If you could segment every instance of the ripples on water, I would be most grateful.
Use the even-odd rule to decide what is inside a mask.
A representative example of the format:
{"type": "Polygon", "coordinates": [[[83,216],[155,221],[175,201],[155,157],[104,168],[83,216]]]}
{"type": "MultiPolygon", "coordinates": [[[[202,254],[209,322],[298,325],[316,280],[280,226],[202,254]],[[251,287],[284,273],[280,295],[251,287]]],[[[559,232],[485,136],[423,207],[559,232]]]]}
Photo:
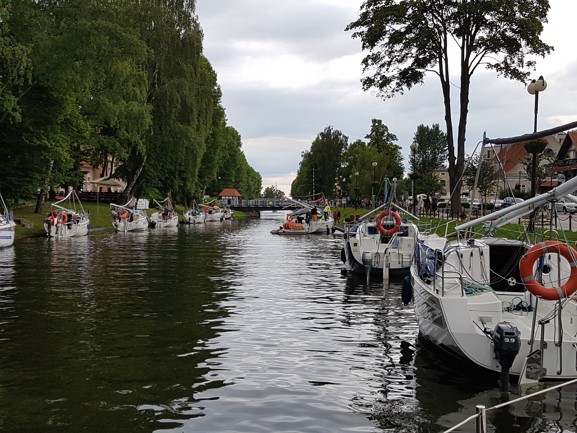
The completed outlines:
{"type": "MultiPolygon", "coordinates": [[[[419,345],[412,307],[400,303],[400,282],[394,280],[387,289],[381,282],[341,276],[340,239],[330,236],[286,237],[269,234],[278,221],[264,219],[185,227],[173,231],[155,230],[141,234],[117,234],[109,230],[94,231],[86,238],[56,241],[43,238],[20,240],[11,248],[0,250],[0,432],[73,432],[84,431],[129,432],[353,432],[438,432],[472,415],[476,404],[499,404],[494,380],[482,378],[419,345]]],[[[489,425],[498,432],[554,432],[559,424],[575,422],[575,389],[531,403],[529,409],[523,404],[489,417],[489,425]]]]}

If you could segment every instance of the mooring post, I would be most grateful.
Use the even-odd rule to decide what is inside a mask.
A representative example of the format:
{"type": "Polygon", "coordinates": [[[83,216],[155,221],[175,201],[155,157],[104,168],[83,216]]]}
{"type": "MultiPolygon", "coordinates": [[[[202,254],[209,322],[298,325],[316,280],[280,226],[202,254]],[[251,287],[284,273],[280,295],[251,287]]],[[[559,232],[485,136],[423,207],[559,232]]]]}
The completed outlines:
{"type": "Polygon", "coordinates": [[[484,405],[477,405],[476,408],[477,417],[476,428],[476,433],[486,433],[486,409],[484,405]]]}

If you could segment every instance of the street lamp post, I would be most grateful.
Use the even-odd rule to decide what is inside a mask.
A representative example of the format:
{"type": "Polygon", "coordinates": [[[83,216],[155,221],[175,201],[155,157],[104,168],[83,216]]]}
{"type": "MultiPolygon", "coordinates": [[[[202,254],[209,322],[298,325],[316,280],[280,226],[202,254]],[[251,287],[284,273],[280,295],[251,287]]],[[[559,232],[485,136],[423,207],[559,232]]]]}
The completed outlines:
{"type": "Polygon", "coordinates": [[[528,94],[535,95],[534,110],[534,131],[532,132],[537,132],[537,121],[538,109],[539,93],[543,91],[547,88],[547,83],[543,77],[544,76],[540,76],[537,80],[533,80],[527,87],[528,94]]]}
{"type": "Polygon", "coordinates": [[[411,174],[412,182],[412,211],[416,216],[416,202],[417,204],[416,197],[415,185],[416,175],[416,153],[418,149],[418,144],[417,142],[413,142],[410,146],[410,147],[412,154],[412,176],[411,174]]]}
{"type": "Polygon", "coordinates": [[[371,186],[371,202],[374,208],[376,207],[375,198],[374,188],[376,183],[376,172],[377,162],[372,162],[373,172],[373,174],[371,186]]]}
{"type": "MultiPolygon", "coordinates": [[[[537,155],[545,150],[546,143],[541,140],[534,140],[536,141],[531,141],[525,144],[525,149],[532,154],[531,181],[531,197],[535,197],[536,193],[537,155]]],[[[527,87],[528,94],[535,95],[534,110],[534,128],[533,132],[537,132],[537,125],[539,93],[543,91],[547,88],[547,83],[541,75],[537,80],[533,80],[527,87]]],[[[528,228],[528,233],[533,233],[534,229],[535,211],[533,211],[530,216],[528,228]]]]}
{"type": "Polygon", "coordinates": [[[522,172],[523,171],[519,170],[518,175],[519,176],[518,179],[518,187],[520,193],[521,191],[521,178],[522,172]]]}

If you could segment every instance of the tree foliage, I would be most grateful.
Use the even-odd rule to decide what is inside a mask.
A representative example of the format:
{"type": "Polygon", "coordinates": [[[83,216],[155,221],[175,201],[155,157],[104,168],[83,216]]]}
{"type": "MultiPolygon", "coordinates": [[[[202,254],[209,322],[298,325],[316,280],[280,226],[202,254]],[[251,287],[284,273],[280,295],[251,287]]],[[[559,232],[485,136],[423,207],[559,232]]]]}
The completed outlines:
{"type": "Polygon", "coordinates": [[[412,146],[415,145],[414,154],[412,149],[410,158],[411,176],[415,181],[415,188],[417,193],[423,193],[432,196],[438,195],[444,191],[444,186],[439,178],[434,171],[445,167],[447,156],[446,134],[440,128],[438,124],[434,124],[430,127],[422,124],[418,126],[414,136],[412,146]]]}
{"type": "Polygon", "coordinates": [[[202,30],[195,14],[195,0],[142,2],[133,0],[106,2],[96,0],[22,0],[0,6],[0,138],[3,144],[0,149],[0,158],[6,162],[0,175],[0,190],[14,197],[48,189],[58,185],[82,187],[81,161],[100,168],[102,176],[113,176],[127,181],[126,195],[163,197],[169,194],[178,201],[188,203],[222,187],[235,187],[245,196],[259,196],[263,179],[249,165],[243,153],[240,134],[227,124],[216,73],[202,52],[202,30]]]}
{"type": "MultiPolygon", "coordinates": [[[[556,154],[550,149],[545,149],[547,143],[543,140],[536,140],[525,143],[525,146],[528,152],[535,151],[535,159],[532,153],[527,153],[522,161],[527,176],[532,182],[533,167],[533,163],[535,160],[535,183],[536,185],[534,193],[539,194],[539,187],[544,181],[557,179],[557,173],[552,169],[556,160],[556,154]]],[[[526,196],[530,197],[530,193],[526,196]]]]}
{"type": "Polygon", "coordinates": [[[297,173],[297,177],[291,186],[291,196],[295,197],[312,196],[319,193],[330,195],[334,188],[336,176],[342,160],[342,156],[348,145],[348,137],[331,126],[327,126],[312,142],[310,151],[304,152],[302,158],[299,169],[297,173]]]}
{"type": "Polygon", "coordinates": [[[316,193],[322,193],[327,196],[344,195],[356,199],[375,195],[380,196],[383,191],[385,179],[401,179],[403,175],[403,168],[400,147],[394,143],[397,138],[380,119],[372,119],[370,131],[365,137],[368,141],[357,140],[349,145],[347,137],[341,132],[329,126],[317,136],[311,145],[310,150],[303,153],[297,176],[291,186],[291,196],[296,197],[310,196],[316,193]]]}
{"type": "MultiPolygon", "coordinates": [[[[539,39],[550,7],[548,0],[522,0],[516,1],[502,0],[480,1],[458,0],[448,2],[435,0],[388,0],[384,1],[366,0],[361,7],[359,18],[347,26],[353,37],[361,39],[363,50],[369,51],[363,60],[364,71],[369,74],[361,81],[365,90],[375,89],[383,99],[393,97],[423,82],[427,74],[433,73],[439,78],[443,96],[448,152],[448,166],[451,190],[459,190],[465,160],[465,146],[471,79],[475,71],[482,66],[510,79],[526,82],[531,69],[535,63],[530,56],[546,56],[553,48],[539,39]],[[453,102],[451,88],[459,89],[456,128],[453,120],[453,102]],[[456,79],[451,70],[454,64],[457,70],[456,79]]],[[[460,206],[459,197],[454,195],[452,205],[455,210],[460,206]]]]}
{"type": "Polygon", "coordinates": [[[263,197],[266,198],[272,198],[279,199],[284,197],[285,193],[284,192],[273,185],[266,187],[263,192],[263,197]]]}
{"type": "Polygon", "coordinates": [[[480,155],[478,155],[468,158],[466,164],[464,172],[464,181],[471,191],[475,187],[475,183],[481,197],[485,198],[491,195],[494,191],[496,186],[495,181],[497,174],[494,165],[487,161],[482,159],[480,155]]]}

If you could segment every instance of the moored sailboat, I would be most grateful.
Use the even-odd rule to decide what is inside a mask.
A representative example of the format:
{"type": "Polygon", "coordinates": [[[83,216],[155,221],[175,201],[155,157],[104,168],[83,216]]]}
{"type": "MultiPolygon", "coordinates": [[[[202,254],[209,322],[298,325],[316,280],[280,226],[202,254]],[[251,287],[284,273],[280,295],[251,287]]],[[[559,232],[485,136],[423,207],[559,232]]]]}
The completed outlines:
{"type": "Polygon", "coordinates": [[[0,195],[0,199],[2,206],[2,210],[0,213],[0,247],[7,247],[13,245],[15,237],[15,227],[16,225],[13,219],[12,213],[8,211],[8,209],[2,195],[0,195]]]}
{"type": "Polygon", "coordinates": [[[542,380],[577,378],[577,304],[574,294],[577,290],[577,252],[554,231],[546,229],[535,235],[535,227],[519,236],[502,237],[495,234],[498,228],[521,217],[531,214],[563,197],[577,204],[577,198],[569,193],[577,189],[577,176],[548,192],[480,218],[457,225],[455,229],[456,240],[451,240],[435,235],[421,235],[410,271],[410,284],[403,285],[403,291],[411,291],[421,337],[449,353],[483,368],[500,374],[502,390],[508,391],[509,375],[518,377],[521,384],[542,380]],[[472,230],[480,228],[484,231],[480,237],[473,236],[472,230]],[[550,240],[547,234],[555,235],[550,240]]]}
{"type": "Polygon", "coordinates": [[[146,212],[142,209],[137,209],[137,200],[133,198],[123,205],[111,203],[110,205],[112,217],[112,225],[117,232],[135,232],[148,230],[149,226],[149,221],[146,212]]]}
{"type": "Polygon", "coordinates": [[[400,275],[407,275],[411,264],[418,234],[418,227],[411,220],[403,220],[401,215],[405,214],[410,215],[403,209],[393,204],[386,204],[364,215],[359,219],[345,224],[344,244],[341,253],[341,259],[345,266],[344,270],[348,273],[372,274],[380,276],[385,274],[400,275]]]}
{"type": "Polygon", "coordinates": [[[72,189],[65,198],[51,204],[51,210],[44,221],[44,226],[47,236],[57,238],[66,238],[86,236],[91,228],[90,223],[89,212],[85,211],[76,192],[72,189]]]}
{"type": "Polygon", "coordinates": [[[158,210],[153,213],[152,214],[149,219],[150,226],[156,228],[171,228],[178,227],[178,215],[174,208],[170,197],[168,197],[161,202],[154,200],[158,207],[158,210]]]}

